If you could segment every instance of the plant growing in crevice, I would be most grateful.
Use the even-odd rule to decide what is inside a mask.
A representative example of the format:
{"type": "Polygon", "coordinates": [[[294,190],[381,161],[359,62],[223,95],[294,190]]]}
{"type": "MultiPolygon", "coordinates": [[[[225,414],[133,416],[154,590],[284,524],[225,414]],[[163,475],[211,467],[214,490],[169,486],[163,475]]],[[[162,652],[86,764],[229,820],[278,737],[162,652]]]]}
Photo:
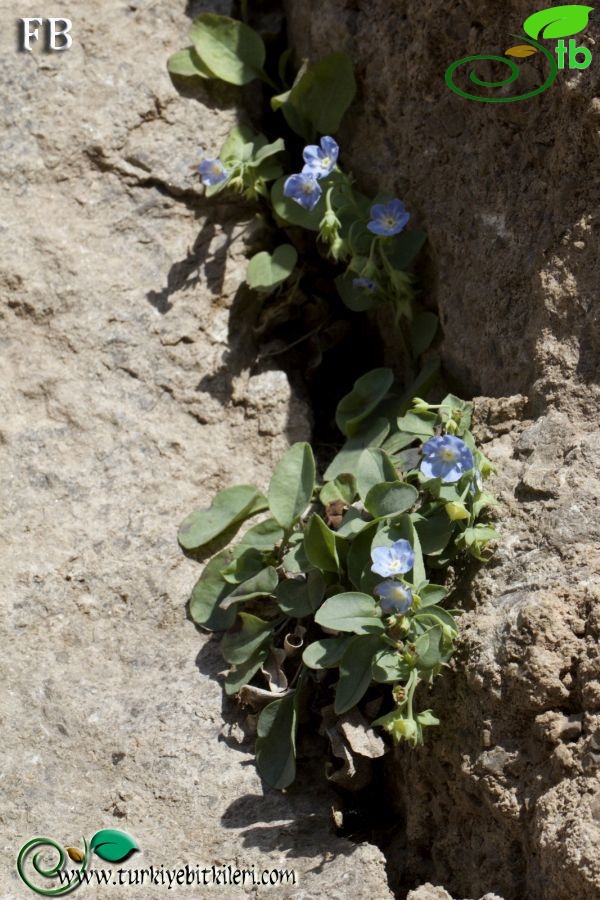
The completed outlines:
{"type": "Polygon", "coordinates": [[[451,562],[467,553],[483,561],[495,531],[478,520],[493,498],[482,487],[491,467],[469,432],[471,406],[450,394],[437,406],[416,398],[411,404],[393,391],[393,373],[381,368],[365,375],[338,407],[338,420],[348,439],[319,480],[310,444],[296,443],[277,465],[265,497],[255,486],[242,485],[219,492],[210,508],[196,510],[182,523],[178,537],[184,550],[200,552],[259,512],[268,516],[211,559],[193,590],[189,609],[194,621],[208,630],[225,631],[220,648],[230,668],[225,680],[225,690],[261,712],[258,722],[257,761],[262,777],[276,787],[286,787],[293,778],[295,737],[298,717],[308,701],[327,710],[333,700],[335,714],[342,716],[361,703],[364,719],[385,729],[397,741],[403,738],[414,744],[422,743],[422,728],[438,723],[431,710],[416,710],[415,691],[438,675],[451,656],[458,631],[455,611],[442,606],[447,591],[433,579],[451,562]]]}
{"type": "Polygon", "coordinates": [[[456,645],[458,610],[445,607],[444,569],[462,556],[485,561],[497,533],[480,518],[494,499],[483,488],[492,468],[470,433],[472,406],[449,393],[439,404],[424,400],[438,376],[439,362],[433,354],[419,372],[418,361],[438,334],[438,317],[417,303],[409,266],[425,240],[420,232],[405,229],[411,217],[400,200],[385,194],[368,199],[339,164],[340,149],[333,136],[356,91],[350,59],[335,53],[311,65],[303,63],[291,84],[285,83],[291,56],[284,54],[275,73],[267,65],[263,39],[245,23],[206,13],[191,25],[191,47],[172,56],[168,65],[173,74],[221,79],[239,85],[258,79],[275,92],[270,106],[303,141],[302,165],[290,166],[290,158],[301,157],[294,137],[289,152],[282,137],[273,140],[245,126],[234,127],[216,159],[203,160],[198,168],[208,196],[230,188],[257,202],[277,237],[276,247],[262,250],[249,260],[247,282],[255,290],[282,303],[305,278],[305,239],[298,240],[298,228],[314,236],[312,252],[345,304],[356,314],[390,303],[404,347],[405,379],[397,382],[391,369],[381,367],[361,376],[336,408],[336,425],[346,440],[320,477],[310,444],[294,444],[275,468],[266,495],[247,483],[219,491],[210,507],[194,511],[181,524],[178,541],[187,553],[211,557],[193,590],[189,606],[192,619],[207,630],[223,633],[220,650],[229,666],[224,690],[257,712],[256,758],[259,772],[270,785],[285,789],[294,779],[296,736],[299,723],[311,721],[318,711],[328,723],[351,716],[361,729],[380,728],[396,742],[423,743],[423,729],[439,723],[434,711],[423,707],[427,687],[448,663],[456,645]],[[237,539],[241,525],[257,515],[262,518],[237,539]]]}
{"type": "Polygon", "coordinates": [[[198,170],[209,197],[229,188],[259,202],[259,210],[280,241],[285,236],[285,242],[261,251],[249,262],[247,282],[265,298],[275,293],[281,302],[294,293],[306,272],[305,253],[299,259],[298,248],[304,250],[308,231],[323,269],[327,264],[339,297],[351,311],[361,312],[391,303],[403,340],[407,377],[415,375],[416,359],[434,342],[439,326],[437,315],[416,303],[410,267],[425,242],[425,235],[417,229],[405,229],[411,217],[401,201],[385,192],[371,199],[357,189],[354,179],[339,164],[339,147],[333,137],[355,95],[356,87],[351,59],[344,53],[333,53],[310,65],[305,60],[289,84],[290,54],[286,50],[272,74],[265,70],[266,51],[262,37],[245,23],[207,12],[194,21],[189,32],[192,46],[172,55],[168,64],[172,75],[219,79],[238,86],[257,79],[276,92],[269,100],[272,112],[281,112],[288,136],[270,139],[246,125],[234,126],[216,158],[201,160],[198,170]],[[305,144],[300,154],[299,137],[305,144]],[[298,228],[306,234],[300,241],[298,228]]]}

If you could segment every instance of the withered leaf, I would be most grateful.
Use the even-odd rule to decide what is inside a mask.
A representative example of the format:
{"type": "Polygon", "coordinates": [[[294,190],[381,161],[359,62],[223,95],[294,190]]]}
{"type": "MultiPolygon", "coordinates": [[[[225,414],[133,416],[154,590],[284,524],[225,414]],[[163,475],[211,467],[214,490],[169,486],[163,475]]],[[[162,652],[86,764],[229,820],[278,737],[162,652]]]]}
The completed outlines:
{"type": "Polygon", "coordinates": [[[286,691],[288,687],[288,681],[282,667],[287,655],[284,650],[276,648],[271,648],[269,655],[261,667],[261,671],[267,678],[269,690],[273,693],[278,694],[286,691]]]}
{"type": "Polygon", "coordinates": [[[346,508],[345,503],[341,500],[336,500],[329,504],[328,504],[325,510],[325,520],[328,526],[334,530],[337,530],[340,526],[342,522],[343,514],[346,508]]]}
{"type": "MultiPolygon", "coordinates": [[[[256,710],[260,710],[274,700],[274,694],[269,690],[257,687],[253,685],[245,685],[240,688],[238,695],[241,704],[249,706],[256,710]]],[[[292,690],[287,690],[277,695],[277,699],[282,699],[292,693],[292,690]]]]}

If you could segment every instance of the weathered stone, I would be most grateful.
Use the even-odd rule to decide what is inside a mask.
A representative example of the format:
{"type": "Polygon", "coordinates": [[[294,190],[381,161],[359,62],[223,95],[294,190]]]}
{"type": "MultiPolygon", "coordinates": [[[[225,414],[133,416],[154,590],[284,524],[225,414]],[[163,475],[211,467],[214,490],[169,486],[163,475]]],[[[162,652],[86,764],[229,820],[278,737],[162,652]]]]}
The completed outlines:
{"type": "MultiPolygon", "coordinates": [[[[499,471],[492,485],[502,501],[493,514],[503,537],[490,566],[459,575],[451,602],[463,606],[461,647],[452,668],[422,700],[442,716],[440,729],[429,729],[424,750],[398,749],[389,764],[387,788],[394,793],[405,832],[387,849],[392,882],[401,893],[426,881],[444,885],[455,897],[477,897],[490,890],[509,900],[565,900],[600,896],[600,861],[592,849],[596,826],[591,799],[597,787],[596,750],[590,746],[600,702],[600,614],[599,423],[598,231],[593,219],[598,205],[598,184],[589,176],[598,162],[594,139],[600,110],[590,72],[561,72],[552,88],[531,102],[496,104],[471,103],[449,92],[443,77],[447,65],[469,54],[502,52],[532,8],[521,0],[499,15],[497,4],[464,2],[443,10],[431,0],[421,3],[287,2],[292,40],[299,56],[315,59],[331,50],[348,50],[355,63],[359,84],[358,96],[338,135],[342,164],[353,171],[362,187],[402,197],[411,212],[412,224],[426,228],[430,242],[419,268],[423,301],[440,312],[444,330],[442,358],[456,392],[492,395],[475,399],[475,419],[479,441],[499,471]]],[[[598,21],[591,20],[582,40],[597,43],[598,21]]],[[[400,348],[386,335],[390,364],[396,364],[400,348]]]]}
{"type": "MultiPolygon", "coordinates": [[[[416,225],[425,227],[429,237],[428,259],[424,274],[424,298],[439,307],[445,334],[445,365],[465,394],[525,394],[539,411],[550,400],[561,409],[575,402],[586,408],[591,395],[598,403],[598,370],[600,359],[600,322],[596,299],[599,280],[598,237],[594,219],[599,197],[597,180],[591,176],[597,159],[596,135],[600,114],[591,67],[584,72],[562,71],[550,89],[529,102],[483,104],[466,100],[448,90],[443,73],[451,63],[470,54],[503,53],[532,9],[526,0],[518,0],[499,16],[497,2],[469,0],[442,10],[433,0],[415,4],[378,0],[365,4],[336,0],[287,1],[290,31],[298,56],[313,59],[333,50],[347,50],[354,61],[360,85],[357,98],[338,135],[342,165],[351,168],[364,187],[403,197],[416,225]]],[[[593,15],[582,37],[591,47],[598,39],[600,24],[593,15]]]]}
{"type": "MultiPolygon", "coordinates": [[[[237,480],[267,486],[274,463],[292,440],[309,437],[310,413],[283,373],[256,365],[249,326],[240,330],[234,304],[244,276],[247,247],[239,208],[229,199],[205,201],[193,168],[204,154],[214,155],[238,113],[230,108],[239,93],[201,84],[192,98],[178,95],[164,69],[168,54],[186,43],[185,3],[99,1],[92,7],[66,0],[57,12],[73,19],[74,49],[62,54],[16,53],[13,41],[14,4],[1,0],[3,81],[0,215],[1,379],[0,452],[4,474],[2,580],[5,611],[2,627],[3,802],[2,897],[25,897],[14,867],[18,850],[31,836],[46,835],[75,848],[104,826],[133,833],[142,851],[124,867],[231,866],[297,870],[298,886],[223,888],[224,896],[389,897],[381,852],[337,838],[329,829],[330,796],[320,775],[284,795],[263,788],[252,763],[251,745],[233,747],[221,740],[222,692],[217,674],[223,666],[214,644],[185,618],[185,603],[200,568],[182,556],[175,539],[177,523],[194,507],[208,503],[216,490],[237,480]]],[[[143,898],[163,897],[165,888],[144,886],[143,898]]],[[[87,887],[90,897],[106,896],[102,888],[87,887]]]]}

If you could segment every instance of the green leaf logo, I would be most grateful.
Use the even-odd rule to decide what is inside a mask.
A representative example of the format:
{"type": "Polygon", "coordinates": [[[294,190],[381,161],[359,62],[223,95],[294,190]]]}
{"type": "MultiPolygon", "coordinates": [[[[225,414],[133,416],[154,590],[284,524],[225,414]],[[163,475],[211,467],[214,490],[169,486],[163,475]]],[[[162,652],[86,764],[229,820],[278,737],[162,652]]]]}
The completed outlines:
{"type": "Polygon", "coordinates": [[[535,39],[540,36],[546,39],[561,38],[574,35],[583,30],[588,25],[589,13],[595,8],[581,5],[562,5],[542,10],[532,15],[526,19],[523,26],[526,33],[531,37],[535,39]]]}
{"type": "Polygon", "coordinates": [[[90,844],[90,849],[96,853],[102,860],[113,862],[122,862],[134,851],[139,849],[134,839],[127,833],[112,829],[106,829],[98,832],[92,837],[90,844]]]}

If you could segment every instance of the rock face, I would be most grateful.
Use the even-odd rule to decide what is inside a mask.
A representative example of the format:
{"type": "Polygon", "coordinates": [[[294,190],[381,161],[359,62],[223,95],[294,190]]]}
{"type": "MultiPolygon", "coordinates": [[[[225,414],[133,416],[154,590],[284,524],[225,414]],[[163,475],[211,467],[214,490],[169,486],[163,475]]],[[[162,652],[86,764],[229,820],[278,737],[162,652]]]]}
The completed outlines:
{"type": "MultiPolygon", "coordinates": [[[[59,14],[73,18],[73,49],[62,54],[17,53],[14,44],[14,5],[2,0],[2,110],[0,226],[1,372],[0,450],[4,474],[2,575],[3,797],[2,897],[32,896],[15,874],[18,848],[35,835],[77,847],[101,828],[117,827],[134,835],[142,851],[124,868],[195,866],[296,870],[297,884],[274,888],[278,897],[389,897],[382,854],[368,845],[357,847],[330,834],[328,792],[301,785],[287,795],[262,790],[247,746],[232,749],[223,739],[218,655],[212,642],[185,619],[185,604],[199,567],[182,557],[175,539],[176,524],[194,507],[208,504],[216,489],[239,480],[265,486],[275,461],[290,443],[310,433],[310,413],[282,372],[255,365],[243,290],[246,244],[238,206],[204,200],[193,167],[203,155],[214,155],[235,119],[236,92],[200,88],[197,96],[180,97],[164,71],[168,54],[183,45],[189,22],[183,3],[98,0],[93,9],[65,0],[59,14]]],[[[225,896],[273,896],[273,888],[225,888],[225,896]]],[[[145,885],[144,898],[163,897],[166,888],[145,885]]],[[[106,889],[89,887],[89,896],[106,897],[106,889]]]]}
{"type": "MultiPolygon", "coordinates": [[[[360,85],[358,99],[338,134],[344,161],[365,186],[402,196],[415,221],[426,228],[429,239],[428,283],[431,296],[439,305],[446,337],[444,362],[464,392],[492,395],[526,393],[540,409],[547,400],[565,406],[564,380],[573,382],[573,394],[587,399],[597,371],[600,334],[596,294],[598,285],[597,228],[593,221],[598,201],[596,134],[600,117],[593,70],[560,72],[554,84],[536,99],[513,103],[478,103],[458,97],[445,86],[444,71],[453,62],[469,54],[503,53],[532,10],[530,4],[519,0],[500,10],[494,2],[459,2],[443,8],[431,0],[422,3],[339,0],[287,4],[291,38],[298,55],[316,58],[329,51],[345,49],[353,57],[360,85]]],[[[592,47],[600,34],[598,17],[593,17],[580,41],[592,47]]],[[[520,77],[530,80],[532,70],[520,77]]]]}
{"type": "MultiPolygon", "coordinates": [[[[499,472],[493,487],[501,498],[496,517],[504,539],[490,567],[456,576],[455,602],[464,608],[462,646],[452,672],[438,682],[430,700],[444,722],[422,751],[398,750],[387,779],[406,824],[404,838],[388,848],[389,865],[401,895],[428,880],[439,886],[414,896],[443,896],[440,885],[459,898],[493,892],[509,900],[591,900],[600,896],[600,658],[599,654],[600,534],[598,511],[599,396],[598,231],[597,125],[600,113],[592,70],[560,72],[554,85],[539,97],[517,103],[483,104],[456,97],[443,82],[446,67],[467,54],[503,52],[532,8],[519,0],[506,8],[490,3],[422,4],[309,0],[303,4],[288,3],[291,39],[299,55],[314,58],[333,50],[347,49],[356,63],[360,94],[339,135],[344,162],[366,187],[400,195],[430,238],[423,273],[426,301],[439,309],[444,326],[443,358],[457,392],[488,395],[476,401],[479,436],[499,472]]],[[[597,47],[598,16],[578,42],[597,47]]],[[[527,60],[522,77],[533,84],[534,71],[527,60]]]]}

